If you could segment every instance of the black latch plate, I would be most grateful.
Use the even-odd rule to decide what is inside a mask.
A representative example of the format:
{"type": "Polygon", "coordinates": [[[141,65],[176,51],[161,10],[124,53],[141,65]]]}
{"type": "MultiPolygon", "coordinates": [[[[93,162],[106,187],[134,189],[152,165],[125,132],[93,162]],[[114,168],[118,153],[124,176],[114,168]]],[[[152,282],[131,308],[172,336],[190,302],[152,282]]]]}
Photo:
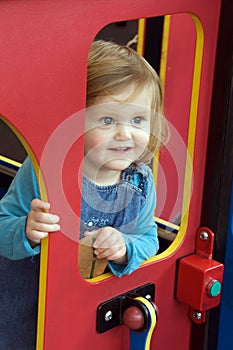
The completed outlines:
{"type": "Polygon", "coordinates": [[[148,284],[138,287],[123,294],[117,296],[111,299],[100,304],[97,309],[97,332],[102,333],[107,331],[121,324],[122,324],[122,319],[123,313],[126,307],[127,302],[127,298],[134,298],[138,296],[141,296],[150,300],[150,301],[154,301],[155,297],[155,285],[152,283],[148,283],[148,284]]]}

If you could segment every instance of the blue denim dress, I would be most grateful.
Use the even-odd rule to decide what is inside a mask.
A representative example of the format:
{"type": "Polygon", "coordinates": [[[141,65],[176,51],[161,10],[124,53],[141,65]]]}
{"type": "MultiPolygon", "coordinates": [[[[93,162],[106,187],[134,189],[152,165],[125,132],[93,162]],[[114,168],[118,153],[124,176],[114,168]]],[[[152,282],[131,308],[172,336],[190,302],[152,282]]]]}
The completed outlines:
{"type": "Polygon", "coordinates": [[[93,183],[87,178],[83,177],[81,218],[81,239],[85,231],[90,231],[107,226],[113,227],[120,231],[125,241],[126,245],[128,261],[126,265],[120,265],[110,261],[108,265],[111,271],[119,277],[133,272],[143,261],[157,253],[159,246],[157,234],[157,227],[154,221],[154,212],[156,201],[156,197],[152,172],[148,166],[142,163],[136,164],[130,165],[122,174],[120,182],[116,184],[107,186],[99,186],[93,183]]]}
{"type": "Polygon", "coordinates": [[[107,226],[113,227],[125,234],[129,234],[133,232],[137,223],[138,218],[142,208],[145,204],[148,193],[148,177],[150,173],[149,168],[143,164],[131,164],[124,172],[123,170],[121,181],[117,184],[106,186],[98,186],[85,177],[83,178],[82,191],[81,228],[81,238],[85,231],[90,231],[107,226]]]}

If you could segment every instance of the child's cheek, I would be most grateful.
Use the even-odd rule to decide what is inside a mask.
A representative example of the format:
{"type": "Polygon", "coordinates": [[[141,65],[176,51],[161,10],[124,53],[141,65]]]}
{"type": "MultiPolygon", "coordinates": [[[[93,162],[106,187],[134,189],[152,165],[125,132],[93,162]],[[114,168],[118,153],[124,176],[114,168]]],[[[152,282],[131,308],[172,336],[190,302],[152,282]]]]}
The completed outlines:
{"type": "Polygon", "coordinates": [[[93,148],[99,147],[102,143],[103,145],[104,140],[103,133],[101,133],[97,131],[94,130],[89,132],[85,135],[84,143],[85,147],[85,153],[90,152],[88,151],[95,149],[93,148]]]}

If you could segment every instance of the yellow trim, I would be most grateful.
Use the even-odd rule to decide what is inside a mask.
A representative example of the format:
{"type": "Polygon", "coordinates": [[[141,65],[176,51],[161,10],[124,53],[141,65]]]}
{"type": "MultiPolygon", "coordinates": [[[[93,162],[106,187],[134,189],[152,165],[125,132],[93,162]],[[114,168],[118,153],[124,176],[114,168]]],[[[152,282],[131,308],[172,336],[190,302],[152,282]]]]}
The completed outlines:
{"type": "Polygon", "coordinates": [[[114,276],[111,272],[109,272],[98,276],[91,279],[86,279],[87,282],[93,283],[97,283],[107,279],[114,276]]]}
{"type": "Polygon", "coordinates": [[[148,300],[142,297],[136,297],[135,300],[141,301],[147,308],[150,314],[151,318],[151,323],[150,328],[148,332],[147,338],[146,339],[145,350],[150,350],[150,345],[152,334],[157,322],[157,318],[156,313],[153,306],[152,305],[148,300]]]}
{"type": "Polygon", "coordinates": [[[142,18],[138,20],[138,32],[137,47],[137,51],[142,57],[144,53],[144,42],[145,28],[146,22],[144,18],[142,18]]]}
{"type": "MultiPolygon", "coordinates": [[[[44,346],[44,325],[45,319],[46,301],[47,279],[48,256],[48,252],[49,238],[47,237],[41,241],[40,265],[39,287],[38,304],[38,314],[37,331],[37,335],[36,350],[43,350],[44,346]]],[[[42,174],[39,168],[38,181],[42,200],[46,201],[48,200],[47,195],[46,188],[42,174]]]]}
{"type": "Polygon", "coordinates": [[[182,205],[182,212],[181,231],[178,236],[178,240],[174,241],[175,245],[175,249],[179,246],[183,239],[187,229],[189,212],[189,205],[191,194],[192,180],[192,167],[194,156],[197,117],[199,96],[202,64],[203,53],[204,39],[204,34],[202,25],[199,19],[194,15],[190,14],[194,22],[196,29],[196,46],[193,77],[192,94],[190,110],[190,114],[188,134],[186,163],[184,183],[184,191],[182,205]],[[192,161],[191,165],[189,161],[189,156],[192,161]]]}
{"type": "Polygon", "coordinates": [[[22,163],[15,161],[7,157],[3,156],[0,155],[0,160],[1,160],[7,163],[17,167],[20,168],[22,165],[22,163]]]}
{"type": "Polygon", "coordinates": [[[35,172],[38,179],[39,172],[38,169],[39,169],[37,160],[36,160],[35,156],[32,151],[29,145],[23,136],[16,128],[13,124],[12,124],[6,119],[1,115],[0,114],[0,119],[10,128],[17,137],[23,146],[24,146],[25,150],[29,156],[31,160],[34,167],[35,172]]]}
{"type": "MultiPolygon", "coordinates": [[[[46,290],[47,268],[48,244],[48,238],[42,240],[41,245],[40,270],[39,290],[38,313],[37,338],[37,345],[36,350],[43,350],[44,336],[44,326],[45,304],[46,290]]],[[[4,117],[0,115],[0,119],[10,128],[20,141],[24,147],[32,162],[38,181],[40,189],[41,194],[41,198],[46,201],[47,199],[46,191],[44,181],[42,176],[40,170],[37,160],[29,145],[19,131],[8,121],[4,117]]],[[[21,166],[21,164],[17,162],[11,160],[5,157],[0,156],[0,159],[6,160],[12,164],[21,166]]]]}
{"type": "Polygon", "coordinates": [[[194,68],[192,89],[192,93],[190,111],[189,125],[187,147],[186,165],[185,170],[184,187],[184,191],[182,205],[182,218],[179,231],[177,237],[169,247],[165,251],[158,255],[149,259],[147,262],[152,262],[164,258],[168,256],[172,253],[179,247],[183,240],[187,229],[188,224],[189,208],[189,203],[191,195],[192,177],[192,165],[189,160],[190,158],[193,164],[196,129],[196,126],[200,86],[200,83],[203,54],[204,38],[204,34],[202,25],[199,19],[194,15],[190,14],[194,22],[196,29],[197,38],[196,39],[196,47],[194,64],[194,68]]]}
{"type": "Polygon", "coordinates": [[[46,297],[47,275],[48,252],[48,238],[46,238],[41,241],[41,246],[40,267],[40,276],[39,281],[40,289],[39,287],[38,308],[38,316],[37,331],[37,335],[36,350],[43,350],[44,344],[44,327],[45,315],[46,297]]]}

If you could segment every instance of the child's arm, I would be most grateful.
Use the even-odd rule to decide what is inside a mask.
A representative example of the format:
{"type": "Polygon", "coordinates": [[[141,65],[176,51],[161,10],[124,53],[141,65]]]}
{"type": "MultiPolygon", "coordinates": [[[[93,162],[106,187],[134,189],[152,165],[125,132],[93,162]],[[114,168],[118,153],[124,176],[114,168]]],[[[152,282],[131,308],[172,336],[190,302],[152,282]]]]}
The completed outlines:
{"type": "Polygon", "coordinates": [[[154,221],[154,212],[156,204],[156,195],[154,185],[153,176],[151,175],[148,180],[148,194],[146,202],[141,211],[135,229],[130,234],[126,234],[122,233],[124,239],[126,244],[127,254],[127,265],[121,265],[117,264],[113,261],[109,261],[109,266],[112,272],[119,277],[123,275],[132,273],[136,269],[138,268],[140,264],[150,257],[155,256],[159,248],[159,244],[157,232],[157,226],[154,221]]]}
{"type": "Polygon", "coordinates": [[[29,158],[26,159],[22,166],[13,180],[7,192],[0,202],[0,255],[13,260],[23,259],[38,254],[40,250],[40,246],[32,248],[26,236],[26,231],[27,216],[31,209],[31,202],[33,198],[39,198],[40,196],[39,188],[33,166],[29,158]]]}
{"type": "Polygon", "coordinates": [[[98,258],[107,258],[109,261],[109,266],[112,272],[119,277],[133,272],[144,261],[157,253],[159,246],[157,232],[157,226],[154,221],[154,211],[156,203],[156,196],[152,175],[148,181],[148,194],[146,202],[140,213],[140,215],[135,228],[131,234],[124,234],[113,228],[107,226],[91,232],[85,232],[84,235],[93,235],[97,237],[94,243],[95,253],[98,258]]]}
{"type": "Polygon", "coordinates": [[[8,258],[14,260],[22,259],[27,257],[36,255],[40,252],[40,248],[38,245],[43,238],[47,237],[48,232],[53,232],[59,230],[60,226],[58,224],[59,216],[44,212],[50,208],[50,204],[39,199],[40,195],[38,184],[34,170],[34,169],[29,158],[27,158],[16,175],[8,191],[0,202],[0,255],[8,258]]]}

